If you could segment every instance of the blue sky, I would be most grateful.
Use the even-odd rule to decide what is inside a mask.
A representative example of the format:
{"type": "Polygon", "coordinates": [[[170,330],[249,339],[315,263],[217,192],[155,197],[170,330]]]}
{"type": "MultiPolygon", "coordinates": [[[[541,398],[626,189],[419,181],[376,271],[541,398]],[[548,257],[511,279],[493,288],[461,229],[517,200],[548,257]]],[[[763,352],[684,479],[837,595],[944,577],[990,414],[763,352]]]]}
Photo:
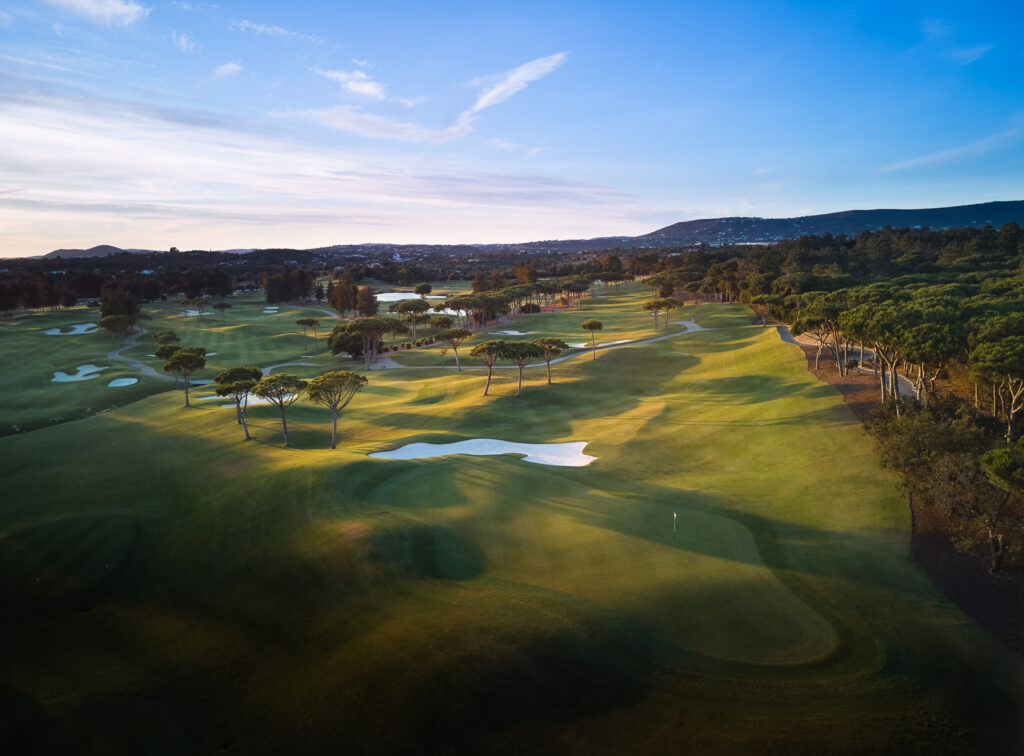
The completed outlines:
{"type": "Polygon", "coordinates": [[[728,215],[788,216],[857,208],[943,206],[1024,197],[1024,7],[1017,3],[635,2],[399,3],[145,2],[141,0],[0,2],[0,257],[104,243],[149,248],[304,247],[357,242],[491,242],[638,234],[681,220],[728,215]]]}

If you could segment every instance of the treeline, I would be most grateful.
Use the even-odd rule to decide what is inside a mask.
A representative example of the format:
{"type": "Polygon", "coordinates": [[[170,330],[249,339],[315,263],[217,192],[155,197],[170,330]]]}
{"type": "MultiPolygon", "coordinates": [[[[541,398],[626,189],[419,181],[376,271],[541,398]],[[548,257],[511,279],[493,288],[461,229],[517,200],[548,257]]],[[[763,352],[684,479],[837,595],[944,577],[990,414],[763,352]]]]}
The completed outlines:
{"type": "Polygon", "coordinates": [[[272,304],[302,299],[313,296],[320,302],[325,298],[325,291],[317,282],[317,276],[315,272],[306,269],[295,267],[287,267],[276,273],[264,272],[261,277],[261,284],[264,290],[267,303],[272,304]]]}
{"type": "Polygon", "coordinates": [[[74,307],[83,300],[97,300],[104,288],[128,290],[138,301],[154,301],[183,294],[189,299],[204,296],[227,296],[235,290],[236,282],[229,271],[218,267],[203,268],[145,274],[138,271],[105,275],[101,273],[86,271],[64,273],[37,273],[29,275],[19,274],[0,276],[0,311],[7,313],[18,310],[53,309],[74,307]]]}
{"type": "Polygon", "coordinates": [[[858,367],[868,367],[878,380],[881,406],[870,423],[889,465],[902,473],[918,507],[924,507],[940,521],[956,547],[970,549],[988,543],[993,573],[1000,570],[1004,554],[1024,548],[1024,445],[1018,441],[1024,405],[1024,233],[1016,223],[998,229],[886,230],[849,237],[806,237],[772,246],[686,252],[659,259],[656,272],[645,280],[659,296],[688,294],[715,301],[742,301],[782,321],[817,345],[818,358],[827,353],[841,376],[858,367]],[[899,389],[900,381],[910,381],[911,395],[899,389]]]}

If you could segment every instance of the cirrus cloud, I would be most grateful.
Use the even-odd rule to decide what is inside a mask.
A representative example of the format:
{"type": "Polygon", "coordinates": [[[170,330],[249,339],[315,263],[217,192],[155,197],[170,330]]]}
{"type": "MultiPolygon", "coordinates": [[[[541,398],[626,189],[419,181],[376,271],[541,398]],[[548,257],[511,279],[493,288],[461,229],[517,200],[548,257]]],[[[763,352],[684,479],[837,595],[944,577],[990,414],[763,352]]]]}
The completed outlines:
{"type": "MultiPolygon", "coordinates": [[[[534,60],[501,74],[475,79],[470,85],[483,87],[472,105],[458,114],[450,124],[442,128],[432,128],[413,123],[402,122],[383,116],[363,112],[357,108],[346,106],[273,113],[278,117],[304,118],[338,129],[369,137],[436,144],[448,142],[473,132],[475,123],[481,111],[505,101],[533,82],[556,70],[568,56],[566,52],[559,53],[534,60]]],[[[314,68],[313,72],[339,82],[348,91],[380,100],[388,99],[382,86],[362,71],[330,71],[314,68]]],[[[419,104],[420,100],[409,100],[402,98],[390,98],[409,107],[419,104]]]]}
{"type": "Polygon", "coordinates": [[[151,9],[145,8],[132,0],[45,0],[51,5],[87,19],[95,23],[106,26],[130,26],[143,19],[149,14],[151,9]]]}

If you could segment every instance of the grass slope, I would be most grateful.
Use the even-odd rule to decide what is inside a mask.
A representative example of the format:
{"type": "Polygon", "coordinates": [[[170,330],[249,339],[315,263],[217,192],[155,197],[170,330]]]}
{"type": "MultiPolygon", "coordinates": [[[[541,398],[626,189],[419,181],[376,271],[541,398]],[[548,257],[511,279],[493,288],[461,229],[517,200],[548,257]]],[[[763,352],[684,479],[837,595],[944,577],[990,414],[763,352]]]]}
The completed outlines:
{"type": "MultiPolygon", "coordinates": [[[[542,369],[528,371],[524,395],[514,399],[512,374],[500,376],[485,400],[482,371],[379,370],[342,416],[340,449],[329,451],[327,412],[300,402],[288,414],[295,448],[283,449],[274,408],[249,409],[256,441],[245,444],[230,412],[210,402],[183,411],[178,393],[162,393],[87,421],[0,439],[0,466],[7,494],[0,515],[4,569],[3,690],[8,708],[39,741],[97,747],[159,742],[238,752],[319,749],[354,752],[427,750],[746,753],[989,752],[1014,748],[1021,733],[1023,666],[935,591],[907,560],[908,513],[893,478],[880,470],[873,447],[833,390],[810,377],[797,348],[749,322],[744,307],[706,306],[680,314],[714,330],[561,363],[549,388],[542,369]],[[475,436],[530,442],[586,440],[598,461],[585,468],[544,467],[510,456],[397,461],[368,459],[365,454],[415,441],[452,441],[475,436]],[[53,548],[57,539],[93,539],[97,548],[53,548]]],[[[610,328],[627,334],[645,293],[635,286],[586,306],[610,328]]],[[[512,327],[536,331],[529,316],[512,327]]]]}

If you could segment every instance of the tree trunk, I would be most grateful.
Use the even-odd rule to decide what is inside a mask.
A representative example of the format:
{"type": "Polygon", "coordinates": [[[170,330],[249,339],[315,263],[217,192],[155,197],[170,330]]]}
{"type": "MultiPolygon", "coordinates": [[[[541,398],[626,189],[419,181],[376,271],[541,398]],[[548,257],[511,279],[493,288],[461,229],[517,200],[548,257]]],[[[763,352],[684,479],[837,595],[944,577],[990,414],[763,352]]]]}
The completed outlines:
{"type": "Polygon", "coordinates": [[[550,365],[551,363],[549,358],[547,361],[547,381],[548,385],[551,385],[551,372],[550,365]]]}
{"type": "Polygon", "coordinates": [[[493,369],[493,365],[488,365],[488,370],[487,381],[485,387],[484,396],[487,396],[488,394],[491,383],[493,369]]]}
{"type": "Polygon", "coordinates": [[[988,572],[994,576],[998,576],[1000,572],[1005,549],[1002,534],[995,535],[990,527],[988,532],[991,557],[991,566],[988,572]]]}
{"type": "Polygon", "coordinates": [[[458,354],[457,347],[453,346],[453,350],[456,360],[457,370],[461,372],[461,366],[458,354]]]}
{"type": "Polygon", "coordinates": [[[189,391],[190,385],[188,376],[184,376],[185,403],[185,406],[188,407],[190,406],[189,399],[189,391]]]}
{"type": "Polygon", "coordinates": [[[817,351],[815,357],[815,371],[819,370],[820,366],[820,358],[823,348],[823,344],[819,343],[817,351]]]}
{"type": "Polygon", "coordinates": [[[245,440],[250,440],[251,438],[243,415],[239,412],[239,420],[243,426],[245,436],[245,440]]]}
{"type": "Polygon", "coordinates": [[[596,337],[595,332],[592,331],[592,359],[596,361],[596,337]]]}
{"type": "Polygon", "coordinates": [[[243,420],[242,421],[241,402],[241,398],[236,400],[236,424],[242,424],[243,420]]]}
{"type": "Polygon", "coordinates": [[[411,317],[412,333],[412,338],[415,342],[416,338],[416,315],[414,312],[411,317]]]}
{"type": "Polygon", "coordinates": [[[524,366],[520,365],[519,368],[518,383],[516,395],[518,397],[521,393],[522,378],[523,370],[524,366]]]}
{"type": "Polygon", "coordinates": [[[333,410],[333,414],[332,435],[330,448],[335,450],[336,446],[337,426],[338,411],[335,407],[333,410]]]}
{"type": "Polygon", "coordinates": [[[974,385],[974,405],[976,409],[979,408],[979,391],[978,384],[975,380],[974,385]]]}
{"type": "Polygon", "coordinates": [[[288,448],[289,444],[288,432],[284,408],[283,405],[279,407],[281,417],[284,439],[284,446],[288,448]]]}

